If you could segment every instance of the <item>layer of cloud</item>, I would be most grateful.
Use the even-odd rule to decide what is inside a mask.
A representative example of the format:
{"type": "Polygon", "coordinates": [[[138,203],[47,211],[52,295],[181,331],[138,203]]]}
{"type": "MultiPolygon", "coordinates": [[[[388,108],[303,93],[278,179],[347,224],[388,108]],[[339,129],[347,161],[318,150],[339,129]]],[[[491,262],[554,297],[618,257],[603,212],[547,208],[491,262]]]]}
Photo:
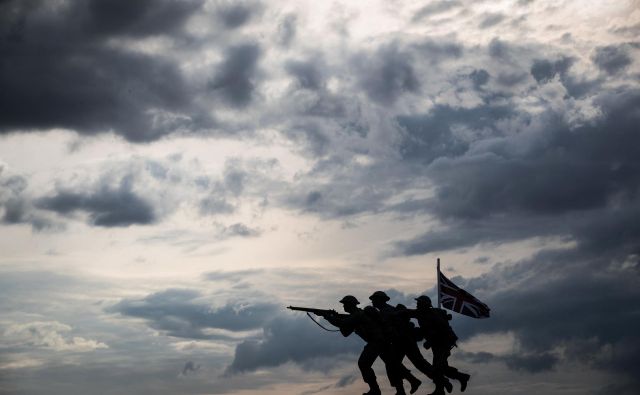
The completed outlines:
{"type": "Polygon", "coordinates": [[[199,339],[232,338],[225,331],[236,332],[257,329],[273,314],[278,307],[272,304],[264,303],[248,304],[237,302],[215,308],[201,293],[191,290],[171,289],[149,295],[141,299],[125,299],[108,308],[108,312],[144,319],[151,328],[162,331],[170,336],[193,339],[199,339]]]}
{"type": "Polygon", "coordinates": [[[108,348],[108,345],[102,342],[77,336],[70,336],[69,334],[72,330],[71,326],[55,321],[39,321],[23,324],[18,323],[7,325],[3,329],[3,339],[4,347],[31,347],[48,349],[53,351],[86,352],[108,348]]]}

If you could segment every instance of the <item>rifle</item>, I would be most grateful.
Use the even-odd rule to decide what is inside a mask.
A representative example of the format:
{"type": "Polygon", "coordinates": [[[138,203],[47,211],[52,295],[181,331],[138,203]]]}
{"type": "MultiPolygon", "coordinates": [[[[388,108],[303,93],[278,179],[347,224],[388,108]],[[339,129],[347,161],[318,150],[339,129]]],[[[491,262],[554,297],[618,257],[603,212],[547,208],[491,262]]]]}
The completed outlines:
{"type": "Polygon", "coordinates": [[[287,308],[294,311],[301,311],[314,314],[320,316],[332,315],[336,315],[337,313],[335,310],[310,308],[304,307],[288,306],[287,308]]]}

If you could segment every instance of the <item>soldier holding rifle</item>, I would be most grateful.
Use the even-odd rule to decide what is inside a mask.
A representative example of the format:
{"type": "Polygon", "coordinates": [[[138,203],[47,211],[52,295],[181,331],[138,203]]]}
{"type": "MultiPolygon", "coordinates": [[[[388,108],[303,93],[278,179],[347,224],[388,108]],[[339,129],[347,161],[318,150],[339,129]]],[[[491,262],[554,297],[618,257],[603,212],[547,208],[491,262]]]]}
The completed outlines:
{"type": "Polygon", "coordinates": [[[384,362],[391,385],[396,388],[396,395],[405,395],[401,377],[402,367],[400,359],[389,340],[385,338],[382,328],[379,312],[370,305],[362,309],[358,308],[359,301],[353,295],[348,295],[340,300],[344,310],[348,314],[339,314],[332,310],[298,308],[290,306],[290,310],[306,311],[321,316],[339,329],[343,336],[347,337],[354,332],[363,339],[366,343],[358,360],[358,364],[364,381],[369,385],[369,391],[362,395],[382,395],[380,390],[375,373],[372,368],[373,363],[379,355],[384,362]]]}
{"type": "MultiPolygon", "coordinates": [[[[452,386],[448,379],[443,376],[442,372],[437,372],[434,368],[422,355],[417,345],[417,341],[420,337],[415,327],[411,321],[406,307],[402,305],[395,307],[387,303],[390,299],[388,295],[382,291],[376,291],[368,298],[372,301],[372,305],[380,312],[388,334],[396,350],[400,355],[401,360],[406,356],[412,363],[415,367],[428,377],[436,384],[436,388],[432,395],[437,394],[444,394],[445,387],[449,393],[452,391],[452,386]]],[[[411,374],[409,381],[412,387],[411,394],[418,388],[413,384],[420,381],[411,374]]]]}

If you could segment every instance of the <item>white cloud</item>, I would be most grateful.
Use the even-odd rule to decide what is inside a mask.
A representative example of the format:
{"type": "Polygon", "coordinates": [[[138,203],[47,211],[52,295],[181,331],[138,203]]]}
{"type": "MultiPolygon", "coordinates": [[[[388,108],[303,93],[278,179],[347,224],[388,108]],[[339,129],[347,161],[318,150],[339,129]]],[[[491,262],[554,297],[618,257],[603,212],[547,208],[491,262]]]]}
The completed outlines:
{"type": "Polygon", "coordinates": [[[100,349],[105,349],[109,348],[107,344],[98,341],[77,336],[70,335],[73,327],[56,321],[36,321],[31,323],[17,324],[17,323],[6,325],[3,331],[3,338],[7,345],[17,347],[42,348],[62,352],[66,351],[71,352],[88,352],[100,349]]]}

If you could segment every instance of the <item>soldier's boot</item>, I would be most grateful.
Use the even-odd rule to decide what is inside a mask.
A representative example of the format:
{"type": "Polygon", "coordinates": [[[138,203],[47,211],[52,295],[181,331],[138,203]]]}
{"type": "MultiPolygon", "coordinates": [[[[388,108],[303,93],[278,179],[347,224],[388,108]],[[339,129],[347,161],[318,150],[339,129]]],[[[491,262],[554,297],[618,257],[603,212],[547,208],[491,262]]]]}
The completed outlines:
{"type": "Polygon", "coordinates": [[[396,394],[394,395],[406,395],[406,393],[402,384],[400,384],[395,387],[396,389],[396,394]]]}
{"type": "Polygon", "coordinates": [[[370,390],[367,392],[362,394],[365,395],[381,395],[381,391],[376,381],[372,383],[369,383],[370,390]]]}
{"type": "Polygon", "coordinates": [[[435,390],[431,393],[428,395],[446,395],[444,388],[442,385],[436,385],[436,386],[435,390]]]}
{"type": "Polygon", "coordinates": [[[408,376],[408,380],[410,384],[410,394],[414,394],[420,386],[423,383],[419,379],[412,375],[409,378],[408,376]]]}
{"type": "Polygon", "coordinates": [[[448,379],[444,378],[443,383],[444,388],[445,388],[448,393],[451,393],[453,389],[453,385],[452,384],[448,379]]]}
{"type": "Polygon", "coordinates": [[[461,392],[463,392],[466,390],[468,382],[470,378],[470,375],[465,373],[460,373],[458,376],[457,380],[460,382],[461,388],[461,392]]]}

